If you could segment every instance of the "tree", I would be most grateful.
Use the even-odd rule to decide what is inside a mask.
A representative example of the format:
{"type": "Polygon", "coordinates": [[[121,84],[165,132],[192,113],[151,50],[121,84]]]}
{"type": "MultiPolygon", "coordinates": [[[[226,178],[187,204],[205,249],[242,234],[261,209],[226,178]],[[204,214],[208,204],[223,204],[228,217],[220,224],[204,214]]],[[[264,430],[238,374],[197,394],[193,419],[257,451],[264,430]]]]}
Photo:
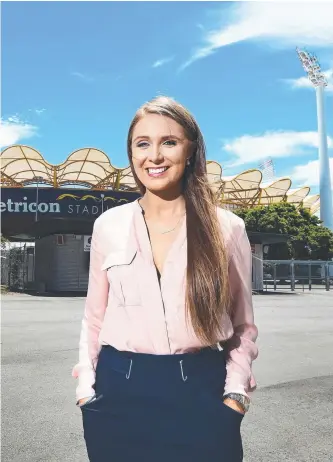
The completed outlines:
{"type": "Polygon", "coordinates": [[[2,252],[6,247],[6,244],[9,242],[7,238],[5,238],[1,233],[0,235],[1,240],[0,243],[0,247],[2,252]]]}
{"type": "Polygon", "coordinates": [[[1,233],[0,235],[0,239],[1,237],[0,244],[1,259],[0,280],[0,290],[1,294],[6,293],[8,289],[6,283],[7,285],[8,279],[8,266],[9,265],[5,264],[4,253],[6,249],[6,245],[8,241],[1,233]]]}
{"type": "Polygon", "coordinates": [[[266,257],[268,259],[290,259],[292,258],[302,260],[329,260],[333,258],[333,232],[320,224],[322,223],[318,217],[310,214],[309,210],[302,208],[297,208],[292,204],[284,202],[267,206],[259,206],[249,209],[238,209],[234,212],[244,220],[248,231],[268,233],[284,234],[288,234],[290,237],[287,243],[274,244],[269,246],[269,251],[266,257]]]}

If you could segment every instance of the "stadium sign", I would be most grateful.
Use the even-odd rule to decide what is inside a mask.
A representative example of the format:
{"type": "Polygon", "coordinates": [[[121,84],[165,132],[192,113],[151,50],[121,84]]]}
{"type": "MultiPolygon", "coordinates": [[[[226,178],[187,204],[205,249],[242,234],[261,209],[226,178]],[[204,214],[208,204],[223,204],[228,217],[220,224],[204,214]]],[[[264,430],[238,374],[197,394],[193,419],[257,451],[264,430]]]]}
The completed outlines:
{"type": "Polygon", "coordinates": [[[2,188],[1,193],[0,210],[2,214],[37,214],[55,216],[97,216],[108,209],[120,205],[131,202],[137,198],[140,194],[127,192],[111,191],[101,191],[43,188],[12,188],[2,188]]]}

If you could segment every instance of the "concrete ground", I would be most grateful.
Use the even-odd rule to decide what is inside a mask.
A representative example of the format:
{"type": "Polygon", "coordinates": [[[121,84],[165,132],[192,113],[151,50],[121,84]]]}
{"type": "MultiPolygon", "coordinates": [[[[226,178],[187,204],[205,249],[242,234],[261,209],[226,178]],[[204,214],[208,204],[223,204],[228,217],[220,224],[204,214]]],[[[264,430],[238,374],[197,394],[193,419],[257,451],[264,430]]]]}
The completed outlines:
{"type": "MultiPolygon", "coordinates": [[[[255,364],[254,370],[259,386],[254,396],[251,410],[244,420],[242,426],[245,457],[244,462],[333,462],[333,292],[318,291],[313,293],[258,295],[254,297],[256,321],[260,334],[258,341],[260,355],[255,364]]],[[[87,458],[82,434],[80,410],[75,406],[75,380],[71,378],[71,368],[77,361],[80,324],[84,302],[83,298],[70,298],[38,297],[23,295],[6,295],[2,299],[2,462],[87,462],[87,458]]]]}

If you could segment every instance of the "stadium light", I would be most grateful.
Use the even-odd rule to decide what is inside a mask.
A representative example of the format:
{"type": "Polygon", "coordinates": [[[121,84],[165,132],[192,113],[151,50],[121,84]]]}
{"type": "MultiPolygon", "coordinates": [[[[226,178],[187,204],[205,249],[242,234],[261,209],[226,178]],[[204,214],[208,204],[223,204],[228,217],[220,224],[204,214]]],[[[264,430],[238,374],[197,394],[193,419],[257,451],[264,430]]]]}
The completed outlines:
{"type": "Polygon", "coordinates": [[[325,226],[332,230],[333,230],[333,217],[332,194],[330,171],[330,166],[328,153],[327,138],[325,122],[324,97],[324,90],[327,85],[327,81],[324,74],[321,69],[318,59],[315,55],[303,49],[296,48],[297,53],[303,67],[316,91],[317,113],[319,144],[319,177],[320,199],[320,218],[325,226]]]}

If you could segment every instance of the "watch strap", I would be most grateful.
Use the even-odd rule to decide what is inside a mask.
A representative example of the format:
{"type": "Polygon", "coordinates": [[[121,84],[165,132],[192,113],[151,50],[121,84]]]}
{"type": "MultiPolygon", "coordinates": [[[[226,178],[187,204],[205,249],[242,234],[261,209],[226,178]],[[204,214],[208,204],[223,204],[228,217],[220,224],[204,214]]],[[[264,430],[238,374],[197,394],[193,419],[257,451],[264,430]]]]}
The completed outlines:
{"type": "Polygon", "coordinates": [[[250,399],[244,395],[243,395],[239,393],[229,393],[223,397],[224,399],[228,398],[238,402],[239,403],[240,403],[244,410],[244,412],[247,412],[249,410],[250,404],[250,399]]]}

